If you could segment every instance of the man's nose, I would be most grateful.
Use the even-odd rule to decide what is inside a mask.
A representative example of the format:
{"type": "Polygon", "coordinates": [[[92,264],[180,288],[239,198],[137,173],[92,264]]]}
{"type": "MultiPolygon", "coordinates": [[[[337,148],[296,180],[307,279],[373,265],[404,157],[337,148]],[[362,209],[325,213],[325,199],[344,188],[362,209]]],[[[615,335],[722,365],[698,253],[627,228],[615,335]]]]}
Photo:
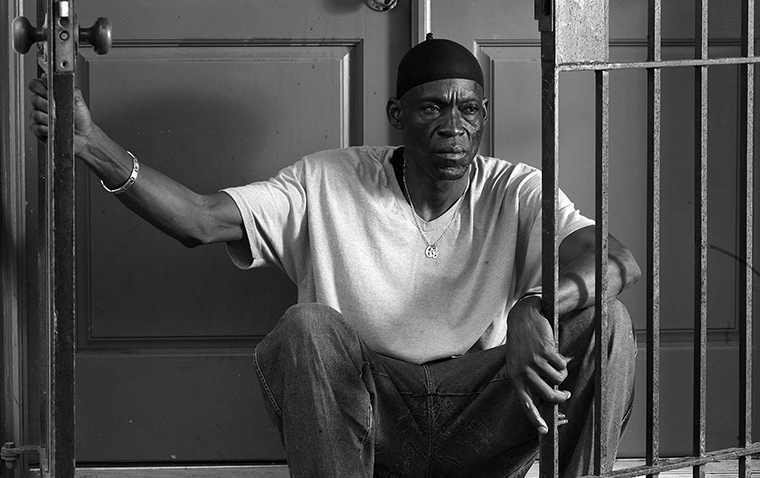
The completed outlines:
{"type": "Polygon", "coordinates": [[[465,129],[462,125],[462,118],[461,114],[457,108],[450,108],[444,115],[442,119],[443,122],[439,131],[441,135],[450,137],[459,136],[465,133],[465,129]]]}

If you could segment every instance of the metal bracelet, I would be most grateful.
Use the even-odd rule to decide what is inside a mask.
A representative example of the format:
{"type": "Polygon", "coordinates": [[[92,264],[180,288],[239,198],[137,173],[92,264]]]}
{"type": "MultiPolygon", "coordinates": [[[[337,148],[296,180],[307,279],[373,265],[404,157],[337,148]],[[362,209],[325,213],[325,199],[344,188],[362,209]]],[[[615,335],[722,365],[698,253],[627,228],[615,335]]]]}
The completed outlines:
{"type": "Polygon", "coordinates": [[[104,189],[108,192],[117,195],[123,193],[129,189],[136,180],[139,172],[139,163],[136,157],[129,151],[126,152],[132,157],[133,161],[133,167],[131,173],[129,177],[123,185],[118,188],[114,189],[109,189],[101,179],[101,183],[104,189]]]}

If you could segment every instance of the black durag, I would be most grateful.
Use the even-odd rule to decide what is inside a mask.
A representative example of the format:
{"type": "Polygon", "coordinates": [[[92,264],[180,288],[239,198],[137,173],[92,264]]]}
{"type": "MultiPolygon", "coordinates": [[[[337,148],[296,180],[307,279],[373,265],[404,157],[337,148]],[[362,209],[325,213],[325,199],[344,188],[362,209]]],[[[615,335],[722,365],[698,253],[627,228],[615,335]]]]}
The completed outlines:
{"type": "Polygon", "coordinates": [[[403,57],[398,67],[396,97],[400,99],[408,90],[425,83],[443,79],[464,79],[473,80],[483,87],[484,83],[482,71],[478,62],[472,53],[463,46],[450,40],[442,39],[429,38],[414,47],[403,57]]]}

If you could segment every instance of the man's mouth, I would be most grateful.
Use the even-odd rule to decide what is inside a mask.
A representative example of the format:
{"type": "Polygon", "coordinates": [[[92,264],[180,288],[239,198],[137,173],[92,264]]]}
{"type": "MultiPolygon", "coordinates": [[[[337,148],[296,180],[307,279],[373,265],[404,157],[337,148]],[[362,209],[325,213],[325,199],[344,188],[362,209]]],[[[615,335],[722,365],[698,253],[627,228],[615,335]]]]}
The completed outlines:
{"type": "Polygon", "coordinates": [[[466,150],[462,148],[449,148],[445,149],[437,150],[436,154],[440,157],[450,160],[458,160],[464,158],[466,154],[466,150]]]}

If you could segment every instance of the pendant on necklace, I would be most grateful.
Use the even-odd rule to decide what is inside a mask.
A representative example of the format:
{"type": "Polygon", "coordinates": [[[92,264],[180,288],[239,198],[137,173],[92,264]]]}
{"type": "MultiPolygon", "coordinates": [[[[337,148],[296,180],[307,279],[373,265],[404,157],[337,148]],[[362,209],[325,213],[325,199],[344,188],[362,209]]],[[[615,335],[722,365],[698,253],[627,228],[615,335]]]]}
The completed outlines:
{"type": "Polygon", "coordinates": [[[437,259],[439,252],[437,245],[433,244],[432,245],[428,245],[428,246],[425,250],[425,254],[427,258],[433,259],[437,259]]]}

